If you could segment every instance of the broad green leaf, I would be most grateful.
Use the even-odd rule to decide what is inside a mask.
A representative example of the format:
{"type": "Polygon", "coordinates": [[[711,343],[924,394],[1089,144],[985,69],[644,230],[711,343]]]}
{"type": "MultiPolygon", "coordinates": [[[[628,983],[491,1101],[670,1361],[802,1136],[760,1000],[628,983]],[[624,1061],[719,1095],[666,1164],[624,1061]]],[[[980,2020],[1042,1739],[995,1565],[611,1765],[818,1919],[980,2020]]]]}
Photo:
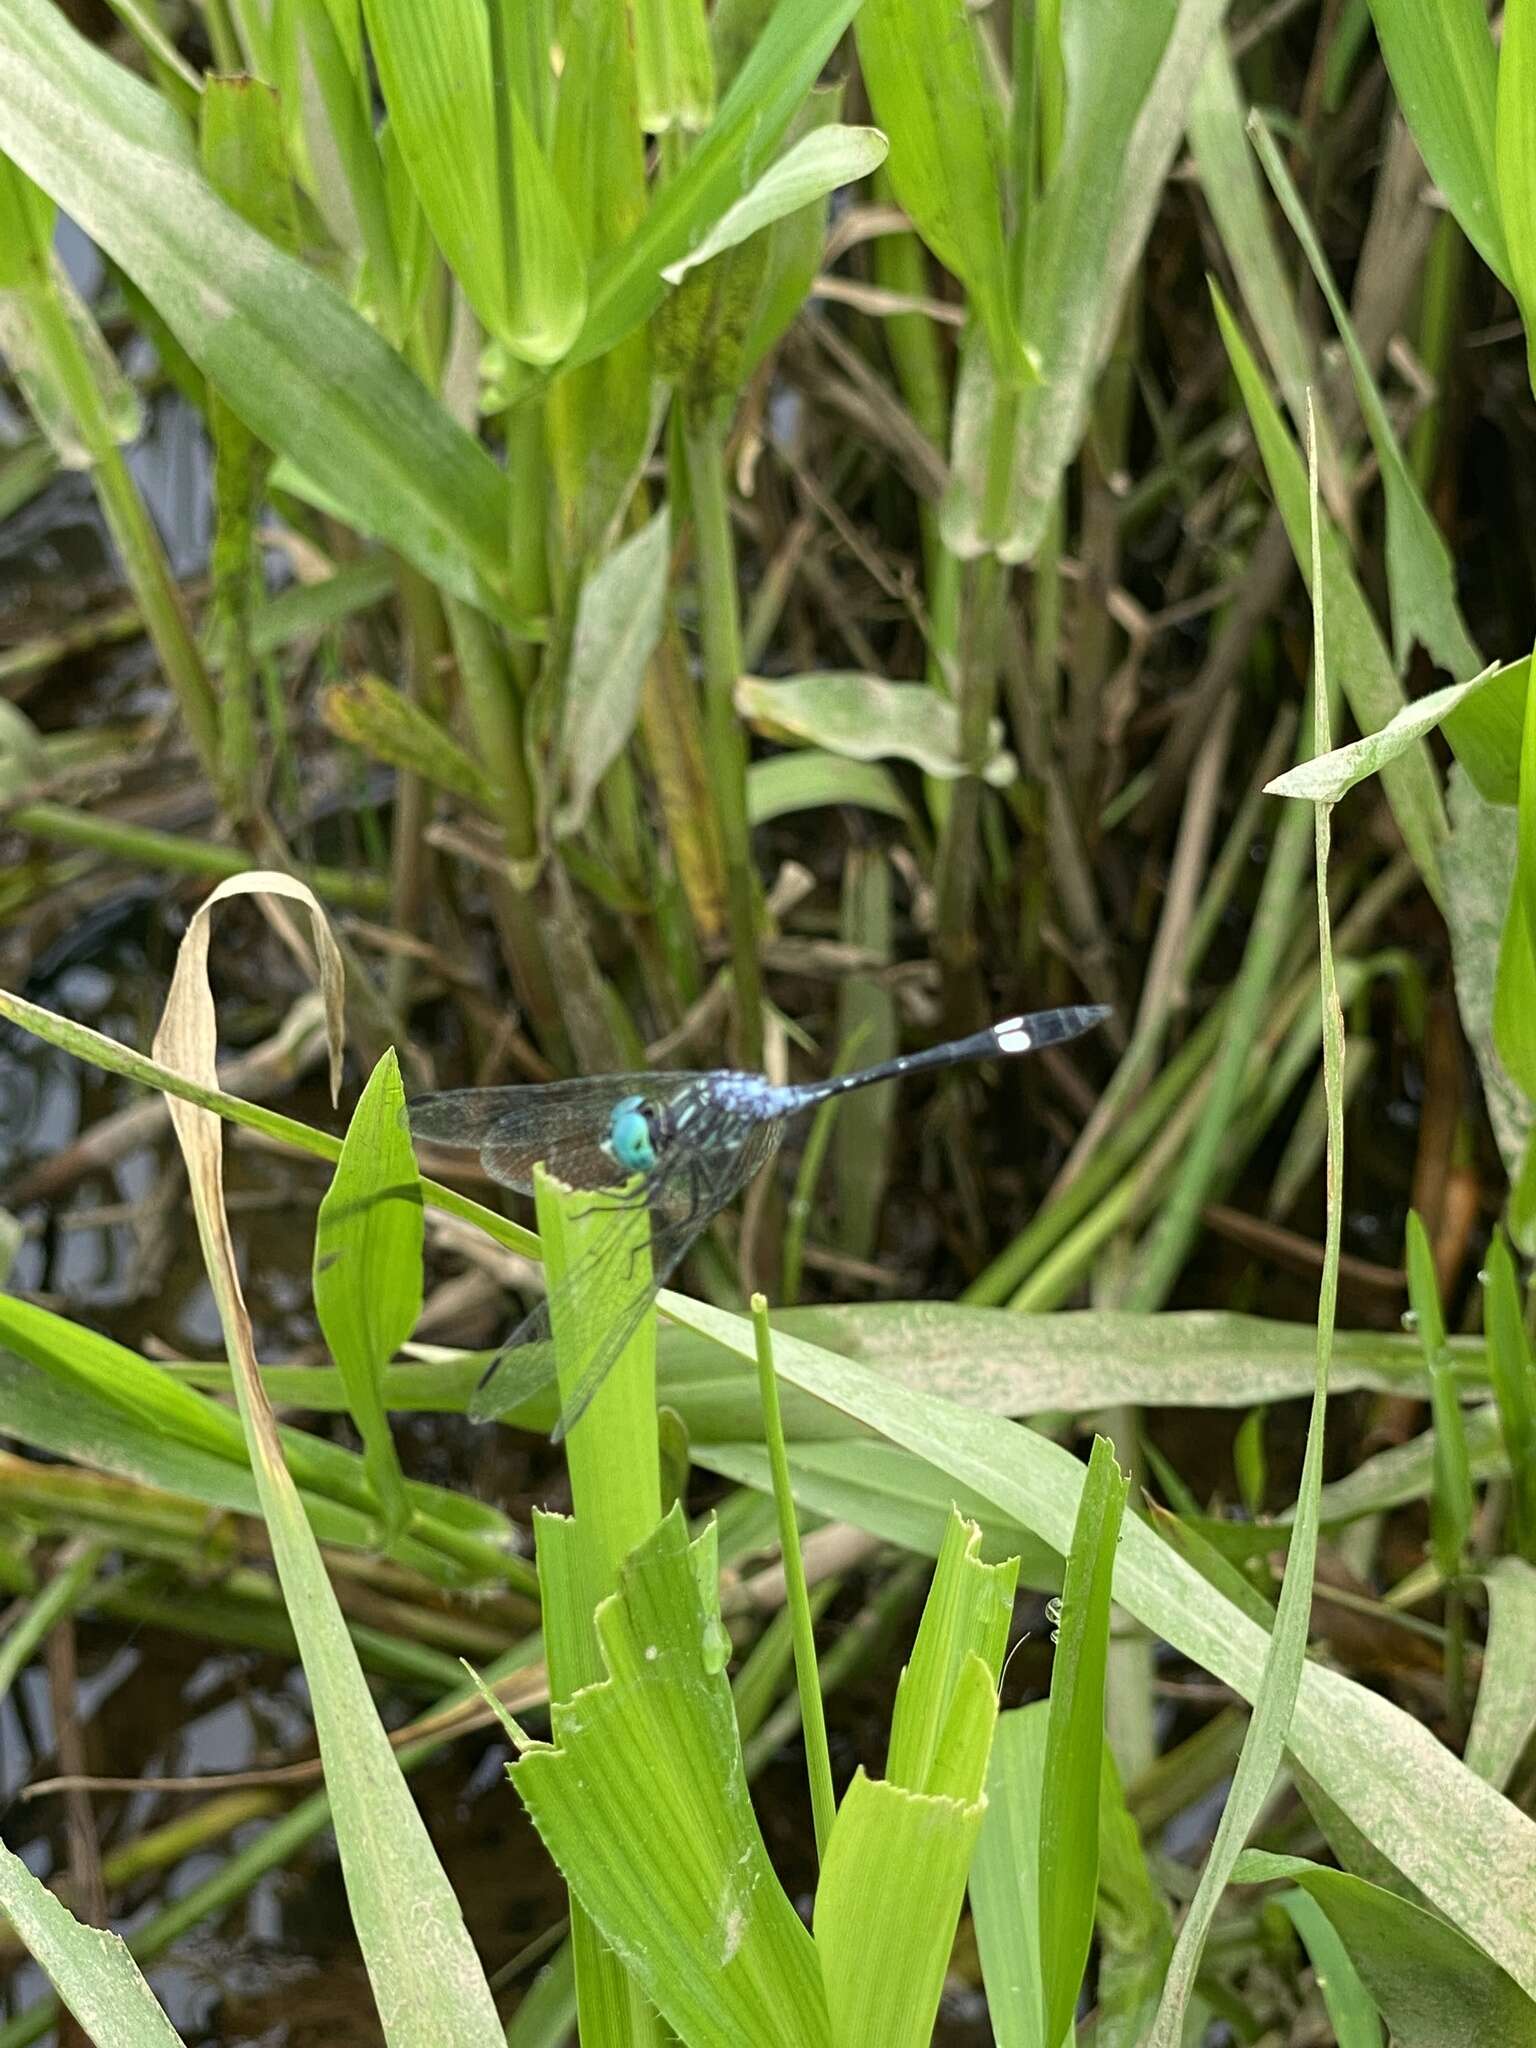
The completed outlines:
{"type": "Polygon", "coordinates": [[[142,288],[187,351],[270,448],[283,452],[358,529],[386,540],[443,588],[505,616],[497,592],[506,572],[505,479],[490,457],[429,398],[410,369],[327,282],[274,247],[216,198],[198,171],[187,133],[153,92],[78,35],[48,0],[17,0],[0,15],[0,60],[9,81],[0,102],[0,144],[142,288]]]}
{"type": "Polygon", "coordinates": [[[1514,875],[1501,937],[1492,1016],[1493,1041],[1504,1069],[1530,1102],[1536,1099],[1536,691],[1528,691],[1520,760],[1514,875]]]}
{"type": "MultiPolygon", "coordinates": [[[[827,203],[824,196],[777,220],[755,245],[761,253],[760,278],[752,315],[743,340],[743,370],[748,377],[780,341],[802,309],[820,271],[826,240],[827,203]]],[[[790,129],[790,147],[837,122],[843,106],[844,86],[841,81],[811,92],[790,129]]]]}
{"type": "Polygon", "coordinates": [[[861,0],[780,0],[709,126],[691,151],[682,167],[659,189],[637,230],[597,263],[585,323],[568,359],[572,368],[602,354],[648,317],[665,294],[663,267],[682,258],[771,163],[786,130],[861,0]]]}
{"type": "Polygon", "coordinates": [[[551,1743],[533,1745],[510,1767],[511,1778],[576,1896],[683,2041],[718,2041],[777,2048],[787,2040],[827,2048],[831,2040],[815,1947],[773,1872],[751,1807],[725,1670],[706,1650],[707,1633],[720,1625],[717,1598],[703,1591],[681,1514],[676,1507],[622,1567],[619,1591],[598,1609],[598,1632],[608,1676],[551,1708],[551,1743]]]}
{"type": "Polygon", "coordinates": [[[1383,2048],[1384,2040],[1378,2010],[1325,1911],[1309,1893],[1298,1888],[1280,1894],[1278,1902],[1286,1912],[1305,1947],[1336,2038],[1336,2048],[1383,2048]]]}
{"type": "Polygon", "coordinates": [[[1095,1437],[1079,1504],[1060,1602],[1052,1675],[1039,1830],[1039,1945],[1044,2042],[1059,2043],[1070,2034],[1089,1952],[1097,1887],[1105,1688],[1113,1570],[1127,1487],[1108,1439],[1095,1437]]]}
{"type": "Polygon", "coordinates": [[[581,830],[600,782],[629,741],[635,725],[648,666],[664,626],[670,556],[670,521],[665,507],[599,565],[582,586],[564,694],[558,783],[563,793],[553,826],[560,837],[581,830]]]}
{"type": "Polygon", "coordinates": [[[1502,1971],[1447,1921],[1362,1878],[1293,1857],[1254,1850],[1241,1856],[1233,1881],[1247,1884],[1287,1878],[1302,1886],[1327,1913],[1390,2028],[1395,2048],[1462,2048],[1473,2042],[1520,2048],[1536,2042],[1536,2004],[1502,1971]]]}
{"type": "MultiPolygon", "coordinates": [[[[932,775],[951,780],[967,772],[962,761],[959,715],[953,703],[925,684],[895,683],[855,672],[828,672],[779,681],[750,675],[740,678],[735,699],[740,714],[769,737],[805,742],[844,757],[864,761],[894,758],[910,760],[932,775]]],[[[1003,747],[1001,720],[992,720],[989,729],[989,757],[982,777],[993,787],[1003,787],[1016,778],[1017,762],[1003,747]]]]}
{"type": "MultiPolygon", "coordinates": [[[[1489,1868],[1518,1872],[1536,1863],[1536,1824],[1469,1772],[1423,1724],[1379,1695],[1318,1663],[1304,1662],[1286,1741],[1291,1753],[1363,1832],[1450,1920],[1536,1994],[1536,1912],[1521,1884],[1489,1885],[1489,1868]]],[[[934,1469],[937,1484],[965,1488],[966,1511],[994,1538],[999,1523],[1027,1530],[1061,1556],[1068,1551],[1084,1474],[1081,1462],[1031,1428],[1008,1424],[820,1349],[779,1329],[775,1337],[775,1368],[782,1386],[800,1389],[832,1410],[857,1420],[934,1469]]],[[[1249,1700],[1259,1691],[1269,1639],[1264,1630],[1213,1589],[1137,1518],[1124,1523],[1116,1564],[1114,1598],[1138,1621],[1249,1700]]],[[[668,1316],[752,1362],[754,1355],[750,1325],[706,1304],[666,1291],[660,1302],[668,1316]]]]}
{"type": "Polygon", "coordinates": [[[980,1795],[986,1760],[972,1782],[940,1785],[955,1769],[953,1715],[964,1700],[971,1665],[979,1659],[992,1689],[999,1679],[1011,1616],[1016,1570],[1014,1562],[987,1564],[980,1558],[980,1529],[952,1510],[911,1658],[901,1674],[892,1719],[887,1761],[887,1779],[916,1793],[946,1789],[971,1800],[980,1795]]]}
{"type": "MultiPolygon", "coordinates": [[[[1321,523],[1320,547],[1322,588],[1311,593],[1328,620],[1330,659],[1362,733],[1376,733],[1403,708],[1403,694],[1391,658],[1353,573],[1345,544],[1326,517],[1321,523]]],[[[1312,578],[1306,469],[1217,285],[1210,285],[1220,327],[1279,510],[1286,524],[1294,555],[1310,588],[1312,578]]],[[[1439,857],[1447,826],[1435,768],[1422,740],[1411,751],[1384,765],[1383,783],[1398,826],[1432,896],[1440,904],[1445,896],[1439,857]]]]}
{"type": "Polygon", "coordinates": [[[990,1760],[986,1812],[978,1838],[970,1878],[970,1901],[991,2026],[999,2048],[1062,2048],[1062,2039],[1046,2044],[1041,1997],[1039,1854],[1048,1701],[1039,1701],[999,1716],[990,1760]]]}
{"type": "Polygon", "coordinates": [[[821,749],[807,749],[750,762],[747,773],[747,799],[750,824],[756,826],[799,811],[850,804],[901,819],[909,817],[910,807],[892,773],[876,764],[852,761],[821,749]]]}
{"type": "Polygon", "coordinates": [[[1513,807],[1517,801],[1519,757],[1531,663],[1526,655],[1498,670],[1492,683],[1478,690],[1468,702],[1455,708],[1445,721],[1445,731],[1454,752],[1489,802],[1513,807]]]}
{"type": "Polygon", "coordinates": [[[424,1224],[419,1173],[406,1125],[404,1088],[392,1048],[376,1064],[352,1117],[336,1169],[317,1214],[313,1284],[316,1311],[326,1343],[346,1385],[352,1412],[364,1442],[364,1462],[389,1537],[403,1532],[410,1510],[381,1392],[383,1370],[412,1331],[421,1313],[424,1224]]]}
{"type": "Polygon", "coordinates": [[[1483,0],[1370,0],[1377,34],[1399,103],[1432,176],[1463,229],[1486,263],[1507,283],[1511,275],[1498,198],[1495,159],[1497,60],[1483,0]]]}
{"type": "Polygon", "coordinates": [[[181,2038],[164,2014],[123,1940],[113,1932],[81,1924],[10,1848],[0,1844],[0,1912],[51,1981],[66,2006],[91,2041],[119,2048],[180,2048],[181,2038]]]}
{"type": "MultiPolygon", "coordinates": [[[[147,1433],[174,1452],[184,1448],[198,1457],[217,1458],[246,1473],[249,1461],[237,1418],[224,1403],[206,1398],[162,1368],[104,1336],[19,1298],[0,1295],[0,1340],[66,1391],[71,1400],[94,1401],[121,1416],[135,1438],[147,1433]]],[[[299,1484],[362,1512],[372,1512],[374,1504],[356,1455],[303,1431],[281,1431],[286,1464],[299,1484]]],[[[409,1490],[412,1501],[430,1515],[498,1537],[506,1521],[467,1496],[414,1484],[409,1490]]]]}
{"type": "Polygon", "coordinates": [[[512,176],[510,273],[507,310],[499,332],[512,354],[539,369],[561,362],[580,331],[587,307],[587,274],[574,225],[548,158],[518,97],[511,99],[512,176]]]}
{"type": "Polygon", "coordinates": [[[1494,666],[1465,682],[1451,684],[1405,705],[1381,729],[1318,758],[1298,764],[1264,786],[1268,794],[1318,801],[1336,802],[1356,784],[1374,774],[1437,728],[1451,712],[1505,672],[1494,666]]]}
{"type": "Polygon", "coordinates": [[[1107,262],[1124,208],[1138,210],[1142,196],[1127,168],[1146,161],[1136,142],[1147,119],[1171,121],[1167,154],[1182,137],[1184,112],[1195,75],[1174,45],[1186,33],[1202,56],[1222,7],[1154,0],[1128,10],[1115,0],[1078,0],[1061,15],[1062,54],[1066,73],[1066,122],[1060,154],[1030,223],[1028,257],[1019,309],[1024,342],[1038,368],[1038,379],[1019,392],[1006,511],[998,523],[988,517],[993,440],[1006,438],[995,415],[997,395],[988,355],[975,347],[964,352],[952,437],[951,484],[942,508],[945,539],[954,551],[971,556],[992,547],[1008,562],[1033,559],[1053,515],[1062,475],[1082,439],[1099,370],[1149,216],[1143,214],[1116,267],[1107,262]],[[1160,68],[1165,57],[1176,59],[1166,80],[1160,68]]]}
{"type": "Polygon", "coordinates": [[[1515,809],[1486,802],[1460,764],[1452,770],[1449,786],[1451,831],[1443,856],[1447,895],[1447,910],[1457,1002],[1465,1034],[1478,1062],[1490,1120],[1506,1170],[1513,1179],[1518,1172],[1532,1125],[1532,1102],[1507,1072],[1494,1043],[1494,1008],[1498,964],[1511,904],[1511,879],[1516,869],[1518,825],[1515,809]]]}
{"type": "Polygon", "coordinates": [[[690,271],[784,217],[826,196],[830,191],[870,174],[885,158],[889,144],[878,129],[833,125],[815,129],[795,144],[765,172],[749,192],[721,217],[700,243],[662,273],[669,283],[678,284],[690,271]]]}
{"type": "Polygon", "coordinates": [[[1526,328],[1528,361],[1536,367],[1536,9],[1531,0],[1506,0],[1497,70],[1494,154],[1499,216],[1502,222],[1509,267],[1508,276],[1526,328]]]}
{"type": "MultiPolygon", "coordinates": [[[[318,92],[319,108],[307,103],[317,95],[305,93],[310,158],[316,172],[316,199],[328,219],[346,213],[335,229],[343,247],[355,250],[368,271],[372,300],[378,311],[382,330],[398,348],[407,333],[407,315],[382,158],[373,119],[373,82],[363,51],[358,0],[300,0],[294,11],[318,92]]],[[[271,239],[282,240],[258,220],[271,239]]]]}
{"type": "Polygon", "coordinates": [[[1512,1776],[1536,1728],[1536,1664],[1529,1653],[1536,1638],[1536,1568],[1521,1558],[1506,1556],[1494,1560],[1483,1575],[1488,1599],[1487,1635],[1477,1698],[1465,1750],[1466,1765],[1501,1790],[1512,1776]]]}
{"type": "Polygon", "coordinates": [[[675,128],[694,133],[706,127],[715,111],[715,77],[709,30],[703,0],[634,0],[632,15],[640,125],[649,133],[662,133],[675,128]]]}
{"type": "Polygon", "coordinates": [[[499,801],[493,783],[477,761],[433,715],[382,677],[365,674],[349,682],[329,686],[321,701],[321,714],[327,727],[338,737],[402,771],[419,775],[435,788],[458,795],[482,811],[494,816],[499,801]]]}
{"type": "Polygon", "coordinates": [[[1001,165],[974,31],[963,0],[865,0],[854,22],[860,65],[874,116],[891,139],[888,175],[896,195],[922,239],[966,287],[985,335],[998,382],[1011,387],[1026,376],[1010,294],[1002,218],[1001,165]]]}
{"type": "MultiPolygon", "coordinates": [[[[813,1927],[831,2021],[831,2038],[839,2048],[929,2048],[963,1899],[965,1882],[986,1801],[918,1793],[893,1783],[870,1780],[860,1767],[841,1802],[817,1890],[813,1927]]],[[[995,1698],[985,1685],[984,1709],[995,1718],[995,1698]]]]}
{"type": "Polygon", "coordinates": [[[442,0],[428,8],[407,0],[363,0],[368,32],[394,142],[440,249],[485,328],[500,339],[507,339],[507,292],[490,67],[490,41],[483,0],[442,0]]]}

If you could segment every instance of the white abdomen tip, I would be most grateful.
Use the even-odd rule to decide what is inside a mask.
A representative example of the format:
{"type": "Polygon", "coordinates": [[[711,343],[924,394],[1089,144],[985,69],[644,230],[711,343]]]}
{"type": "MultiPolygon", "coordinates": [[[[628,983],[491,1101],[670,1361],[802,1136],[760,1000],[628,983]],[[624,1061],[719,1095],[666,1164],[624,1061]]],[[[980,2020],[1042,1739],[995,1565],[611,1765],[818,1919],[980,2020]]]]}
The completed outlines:
{"type": "Polygon", "coordinates": [[[1033,1042],[1022,1018],[1014,1018],[994,1026],[993,1033],[1000,1050],[1009,1053],[1021,1053],[1030,1050],[1033,1042]]]}

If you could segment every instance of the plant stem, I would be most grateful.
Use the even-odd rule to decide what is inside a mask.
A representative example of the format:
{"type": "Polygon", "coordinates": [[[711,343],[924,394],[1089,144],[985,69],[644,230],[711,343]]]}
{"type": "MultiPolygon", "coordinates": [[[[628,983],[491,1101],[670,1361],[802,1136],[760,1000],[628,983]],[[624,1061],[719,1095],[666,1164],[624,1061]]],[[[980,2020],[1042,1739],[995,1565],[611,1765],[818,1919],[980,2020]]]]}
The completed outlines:
{"type": "Polygon", "coordinates": [[[765,1297],[757,1292],[751,1300],[765,1441],[777,1511],[787,1601],[793,1631],[796,1677],[804,1735],[818,1859],[824,1863],[836,1810],[822,1696],[817,1670],[813,1623],[798,1530],[772,1352],[772,1338],[765,1297]]]}
{"type": "Polygon", "coordinates": [[[729,516],[725,466],[726,412],[719,405],[685,409],[683,436],[694,517],[701,603],[705,694],[705,728],[726,871],[728,924],[735,985],[736,1056],[743,1066],[759,1068],[763,1057],[762,988],[758,948],[758,887],[751,860],[746,791],[747,749],[733,700],[741,665],[738,573],[729,516]]]}
{"type": "MultiPolygon", "coordinates": [[[[49,841],[94,849],[133,863],[188,874],[220,879],[270,864],[240,850],[41,801],[16,807],[6,815],[10,828],[49,841]]],[[[389,887],[380,877],[333,868],[301,868],[297,871],[321,897],[340,906],[366,911],[382,911],[389,903],[389,887]]]]}

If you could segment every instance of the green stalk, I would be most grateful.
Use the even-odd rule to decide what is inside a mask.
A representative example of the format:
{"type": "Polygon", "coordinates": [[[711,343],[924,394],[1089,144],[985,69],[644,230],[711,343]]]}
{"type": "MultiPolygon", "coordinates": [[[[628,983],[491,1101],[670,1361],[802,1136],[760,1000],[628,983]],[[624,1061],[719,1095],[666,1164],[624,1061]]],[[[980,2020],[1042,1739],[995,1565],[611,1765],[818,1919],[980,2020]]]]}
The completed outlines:
{"type": "Polygon", "coordinates": [[[68,404],[90,457],[93,480],[104,515],[167,682],[176,698],[188,735],[208,778],[217,784],[220,759],[219,719],[215,696],[183,610],[180,594],[146,507],[117,444],[100,389],[80,341],[54,292],[40,290],[30,295],[29,308],[39,347],[68,404]]]}
{"type": "Polygon", "coordinates": [[[705,692],[705,729],[726,871],[727,919],[735,986],[735,1051],[741,1065],[756,1069],[763,1064],[762,982],[758,952],[758,885],[752,866],[746,794],[747,748],[733,699],[741,668],[741,637],[736,557],[729,516],[725,460],[727,413],[722,406],[685,407],[683,441],[694,518],[701,607],[705,692]]]}
{"type": "Polygon", "coordinates": [[[479,757],[497,792],[498,821],[513,874],[494,902],[514,988],[547,1050],[555,1051],[565,1043],[560,1006],[527,887],[536,869],[539,851],[535,804],[524,746],[521,703],[490,624],[481,613],[461,601],[449,598],[445,604],[470,731],[479,757]]]}
{"type": "Polygon", "coordinates": [[[91,1602],[99,1566],[107,1545],[92,1542],[81,1545],[30,1603],[25,1613],[13,1622],[0,1645],[0,1701],[6,1697],[19,1674],[57,1623],[91,1602]]]}
{"type": "Polygon", "coordinates": [[[796,1676],[812,1801],[817,1858],[824,1862],[836,1811],[822,1696],[817,1670],[813,1623],[801,1550],[775,1373],[766,1298],[755,1292],[750,1305],[754,1325],[764,1437],[778,1516],[781,1555],[785,1574],[786,1599],[793,1629],[796,1676]]]}
{"type": "MultiPolygon", "coordinates": [[[[6,815],[9,827],[41,839],[96,850],[135,864],[218,880],[270,864],[242,851],[41,801],[16,807],[6,815]]],[[[299,868],[295,871],[325,900],[356,911],[377,912],[388,907],[389,886],[379,877],[332,868],[299,868]]]]}
{"type": "MultiPolygon", "coordinates": [[[[662,1508],[655,1374],[655,1313],[646,1316],[566,1439],[572,1516],[535,1515],[535,1533],[552,1699],[566,1701],[604,1676],[594,1620],[596,1607],[616,1589],[625,1559],[656,1528],[662,1508]]],[[[570,1189],[535,1167],[535,1200],[553,1300],[552,1335],[562,1410],[572,1398],[613,1313],[650,1253],[650,1220],[646,1209],[570,1189]],[[605,1257],[575,1293],[560,1286],[608,1232],[619,1235],[617,1257],[605,1257]]],[[[575,1897],[570,1904],[580,2037],[647,2048],[659,2041],[659,2021],[575,1897]]]]}
{"type": "Polygon", "coordinates": [[[982,791],[979,770],[985,758],[988,730],[995,706],[1002,618],[1006,594],[1006,571],[995,555],[988,554],[966,568],[959,686],[960,752],[968,771],[955,783],[941,829],[935,871],[935,949],[946,983],[951,1025],[956,1031],[965,1028],[975,1004],[970,986],[980,951],[975,925],[975,904],[980,882],[980,826],[982,791]]]}

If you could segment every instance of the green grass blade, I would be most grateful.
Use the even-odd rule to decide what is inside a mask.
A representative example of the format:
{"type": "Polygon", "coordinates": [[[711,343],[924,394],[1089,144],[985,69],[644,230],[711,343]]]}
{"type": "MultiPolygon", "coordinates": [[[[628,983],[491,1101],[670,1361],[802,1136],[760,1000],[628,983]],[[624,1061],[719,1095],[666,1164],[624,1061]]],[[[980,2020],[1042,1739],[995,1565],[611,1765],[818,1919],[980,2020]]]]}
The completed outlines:
{"type": "Polygon", "coordinates": [[[1070,2033],[1088,1955],[1098,1877],[1099,1819],[1104,1731],[1105,1686],[1113,1572],[1127,1485],[1108,1439],[1096,1436],[1083,1486],[1060,1603],[1041,1800],[1039,1855],[1040,1968],[1045,2043],[1059,2043],[1070,2033]]]}
{"type": "MultiPolygon", "coordinates": [[[[1328,617],[1333,664],[1360,729],[1368,734],[1382,728],[1403,708],[1404,698],[1390,655],[1351,567],[1345,543],[1328,520],[1322,521],[1314,602],[1328,617]]],[[[1314,574],[1308,538],[1308,502],[1306,469],[1219,289],[1212,284],[1212,294],[1225,343],[1293,551],[1310,586],[1314,574]]],[[[1398,825],[1436,902],[1445,898],[1439,851],[1447,830],[1437,774],[1424,743],[1385,766],[1382,779],[1398,825]]]]}

